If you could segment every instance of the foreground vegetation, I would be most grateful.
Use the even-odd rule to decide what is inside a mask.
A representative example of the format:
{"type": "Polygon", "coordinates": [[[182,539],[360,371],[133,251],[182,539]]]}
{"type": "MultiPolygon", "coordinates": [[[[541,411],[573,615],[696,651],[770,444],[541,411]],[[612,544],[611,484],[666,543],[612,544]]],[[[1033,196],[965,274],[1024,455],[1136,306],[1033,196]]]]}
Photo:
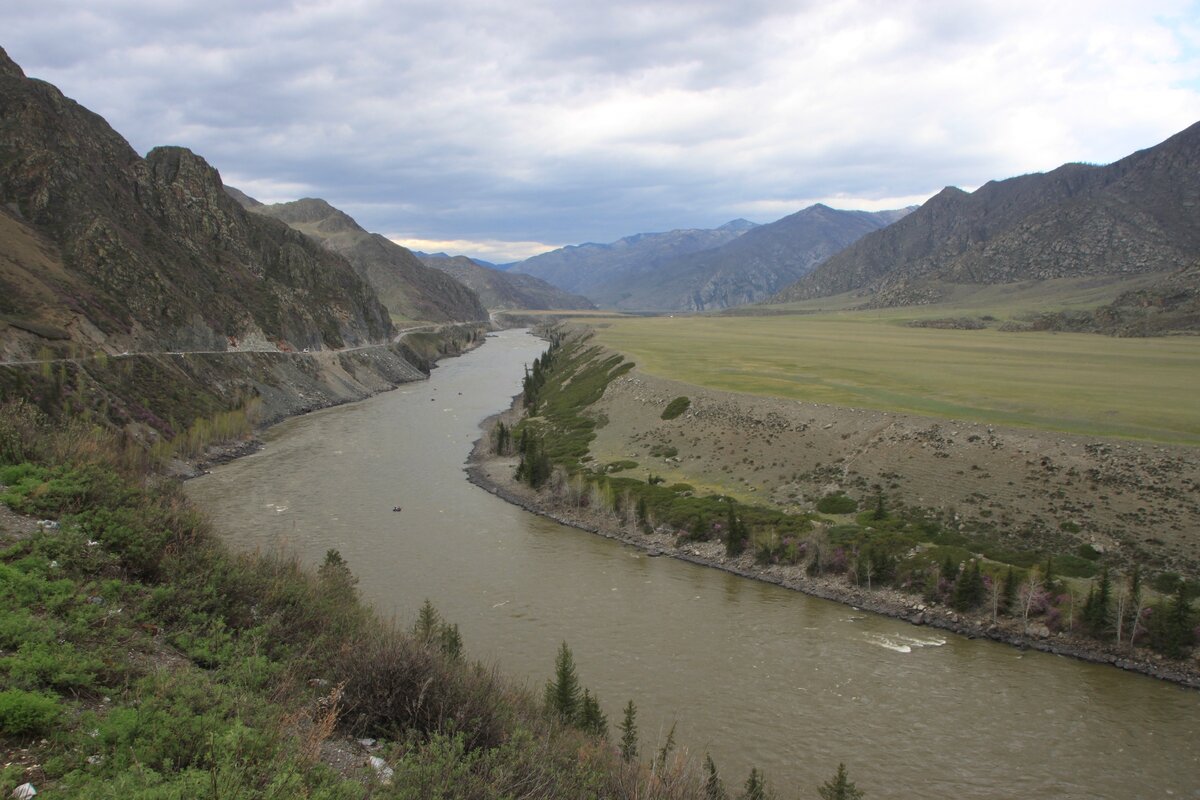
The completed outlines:
{"type": "Polygon", "coordinates": [[[188,506],[176,483],[146,476],[123,449],[134,445],[81,420],[52,423],[34,407],[21,403],[0,407],[0,494],[4,503],[27,517],[0,522],[0,775],[0,796],[30,782],[40,794],[81,798],[359,798],[768,797],[758,773],[743,793],[725,792],[715,771],[702,772],[666,745],[648,765],[640,762],[633,700],[614,743],[595,697],[579,686],[565,643],[544,699],[509,683],[492,669],[466,659],[458,630],[427,604],[407,632],[380,620],[359,601],[351,568],[332,550],[315,576],[283,554],[232,554],[215,539],[204,520],[188,506]]]}
{"type": "Polygon", "coordinates": [[[636,360],[648,373],[721,390],[771,395],[799,400],[1095,435],[1118,436],[1166,442],[1200,444],[1200,421],[1194,400],[1196,374],[1200,374],[1200,338],[1123,339],[1084,334],[1016,333],[985,327],[977,330],[912,327],[914,311],[906,310],[728,317],[614,318],[595,324],[597,342],[636,360]]]}

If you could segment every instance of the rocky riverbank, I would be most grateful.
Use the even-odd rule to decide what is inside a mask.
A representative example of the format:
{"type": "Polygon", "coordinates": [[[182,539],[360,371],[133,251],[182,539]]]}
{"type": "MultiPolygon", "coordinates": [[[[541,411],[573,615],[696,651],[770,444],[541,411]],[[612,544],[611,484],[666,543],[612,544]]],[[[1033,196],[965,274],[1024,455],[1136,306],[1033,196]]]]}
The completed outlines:
{"type": "MultiPolygon", "coordinates": [[[[759,565],[750,554],[728,557],[721,542],[680,542],[677,532],[662,527],[649,533],[624,523],[613,514],[578,507],[546,491],[538,492],[514,479],[517,458],[493,455],[490,436],[486,433],[475,445],[465,469],[470,482],[532,513],[642,549],[654,556],[667,556],[721,570],[918,625],[934,627],[971,638],[985,638],[1011,645],[1113,666],[1193,688],[1200,688],[1200,661],[1172,661],[1144,650],[1120,651],[1096,641],[1049,631],[1043,624],[1031,624],[1026,632],[1019,620],[1001,618],[993,622],[989,615],[966,614],[890,589],[867,590],[849,583],[841,576],[808,577],[800,566],[759,565]]],[[[520,419],[519,396],[508,411],[485,420],[481,427],[489,433],[498,421],[510,426],[520,419]]]]}

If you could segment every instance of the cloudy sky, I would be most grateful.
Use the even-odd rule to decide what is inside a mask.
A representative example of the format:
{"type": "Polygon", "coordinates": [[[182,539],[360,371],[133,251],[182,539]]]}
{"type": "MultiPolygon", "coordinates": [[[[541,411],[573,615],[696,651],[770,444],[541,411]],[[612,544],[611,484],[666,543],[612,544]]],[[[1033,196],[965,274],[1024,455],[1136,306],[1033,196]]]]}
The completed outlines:
{"type": "Polygon", "coordinates": [[[1170,0],[881,0],[661,0],[657,2],[572,0],[203,0],[42,0],[0,4],[0,45],[32,76],[45,79],[104,117],[142,153],[159,143],[185,145],[213,162],[227,182],[266,202],[321,196],[354,216],[363,226],[424,250],[447,250],[504,262],[564,244],[608,241],[637,232],[715,226],[738,216],[766,223],[818,201],[841,208],[883,209],[920,202],[947,184],[973,188],[988,180],[1050,169],[1066,161],[1109,162],[1200,121],[1200,4],[1170,0]]]}

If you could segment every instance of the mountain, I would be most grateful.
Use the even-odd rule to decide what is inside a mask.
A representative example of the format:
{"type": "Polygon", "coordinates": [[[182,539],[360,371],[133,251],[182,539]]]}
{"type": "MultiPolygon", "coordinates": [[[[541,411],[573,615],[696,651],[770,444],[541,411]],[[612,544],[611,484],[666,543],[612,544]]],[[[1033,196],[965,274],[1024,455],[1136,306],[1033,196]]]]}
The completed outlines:
{"type": "Polygon", "coordinates": [[[0,340],[9,356],[36,348],[42,340],[65,339],[96,349],[221,350],[249,340],[286,349],[340,347],[388,339],[393,329],[386,309],[348,263],[279,222],[248,213],[225,192],[219,174],[200,157],[181,147],[159,147],[143,158],[99,116],[78,105],[49,84],[30,78],[0,49],[0,322],[0,340]]]}
{"type": "Polygon", "coordinates": [[[321,199],[308,198],[286,203],[264,205],[244,195],[243,205],[254,214],[277,219],[320,242],[328,250],[344,256],[361,276],[371,284],[394,318],[398,320],[415,320],[436,322],[488,320],[488,312],[474,292],[444,272],[426,266],[412,252],[381,235],[367,232],[350,217],[321,199]]]}
{"type": "Polygon", "coordinates": [[[615,307],[633,310],[685,310],[696,311],[731,307],[762,301],[807,273],[820,263],[866,234],[887,226],[908,214],[912,209],[877,212],[837,210],[817,204],[769,224],[758,226],[724,245],[673,259],[633,282],[621,286],[615,307]]]}
{"type": "Polygon", "coordinates": [[[489,310],[595,309],[594,304],[585,297],[567,292],[531,275],[504,272],[482,265],[477,261],[464,256],[451,257],[444,254],[422,256],[421,259],[426,265],[445,272],[474,291],[489,310]]]}
{"type": "Polygon", "coordinates": [[[946,295],[950,284],[992,285],[1035,279],[1094,276],[1111,279],[1149,273],[1171,275],[1196,265],[1200,252],[1200,129],[1199,122],[1162,143],[1105,166],[1067,164],[1052,171],[990,182],[971,194],[949,186],[903,220],[861,239],[773,298],[773,302],[789,302],[855,291],[869,306],[892,306],[933,302],[946,295]]]}
{"type": "Polygon", "coordinates": [[[505,267],[507,271],[532,275],[568,291],[584,295],[604,306],[614,306],[620,296],[620,287],[631,284],[637,278],[680,256],[719,246],[735,239],[754,227],[754,223],[738,219],[714,229],[683,229],[660,233],[641,233],[606,244],[588,243],[560,248],[505,267]]]}

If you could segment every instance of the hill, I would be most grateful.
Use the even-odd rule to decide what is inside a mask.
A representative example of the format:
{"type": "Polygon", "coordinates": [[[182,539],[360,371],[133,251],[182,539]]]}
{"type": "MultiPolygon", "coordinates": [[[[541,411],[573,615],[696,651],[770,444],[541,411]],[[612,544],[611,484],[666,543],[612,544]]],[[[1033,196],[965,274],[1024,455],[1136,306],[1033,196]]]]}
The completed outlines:
{"type": "Polygon", "coordinates": [[[559,309],[568,310],[595,309],[594,305],[588,298],[567,292],[540,279],[530,275],[500,271],[464,256],[453,257],[443,254],[422,256],[420,260],[428,266],[445,272],[474,291],[489,310],[540,310],[559,309]]]}
{"type": "Polygon", "coordinates": [[[1046,174],[1033,174],[988,183],[971,194],[950,186],[893,226],[864,237],[773,298],[773,302],[790,302],[852,292],[867,306],[882,307],[934,302],[946,296],[952,284],[991,285],[1071,277],[1126,278],[1139,274],[1173,275],[1194,266],[1200,253],[1200,223],[1194,211],[1200,197],[1200,127],[1198,123],[1162,143],[1105,166],[1066,164],[1046,174]]]}
{"type": "Polygon", "coordinates": [[[370,287],[343,260],[276,221],[250,214],[225,193],[219,174],[200,157],[181,147],[159,147],[142,158],[100,117],[62,95],[54,86],[30,78],[0,49],[0,320],[0,341],[9,356],[27,355],[50,342],[68,342],[110,352],[129,350],[223,350],[249,342],[285,350],[333,348],[387,340],[393,329],[387,312],[370,287]]]}
{"type": "Polygon", "coordinates": [[[506,266],[506,270],[535,276],[568,291],[584,295],[603,306],[613,306],[621,297],[623,288],[675,258],[719,246],[735,239],[754,227],[754,223],[738,219],[714,229],[682,229],[658,233],[641,233],[606,244],[590,243],[568,246],[506,266]]]}
{"type": "Polygon", "coordinates": [[[615,304],[618,308],[697,311],[732,307],[761,301],[806,274],[823,261],[866,234],[887,226],[904,217],[911,209],[876,212],[837,210],[819,203],[769,224],[758,226],[724,245],[673,259],[634,283],[620,286],[622,296],[615,304]]]}
{"type": "Polygon", "coordinates": [[[247,198],[246,208],[253,213],[279,220],[320,242],[325,248],[346,258],[359,274],[373,286],[384,304],[396,319],[438,322],[465,321],[480,321],[488,319],[488,312],[474,292],[444,272],[426,266],[412,252],[381,235],[367,232],[349,216],[321,199],[307,198],[287,203],[268,205],[247,198]]]}

